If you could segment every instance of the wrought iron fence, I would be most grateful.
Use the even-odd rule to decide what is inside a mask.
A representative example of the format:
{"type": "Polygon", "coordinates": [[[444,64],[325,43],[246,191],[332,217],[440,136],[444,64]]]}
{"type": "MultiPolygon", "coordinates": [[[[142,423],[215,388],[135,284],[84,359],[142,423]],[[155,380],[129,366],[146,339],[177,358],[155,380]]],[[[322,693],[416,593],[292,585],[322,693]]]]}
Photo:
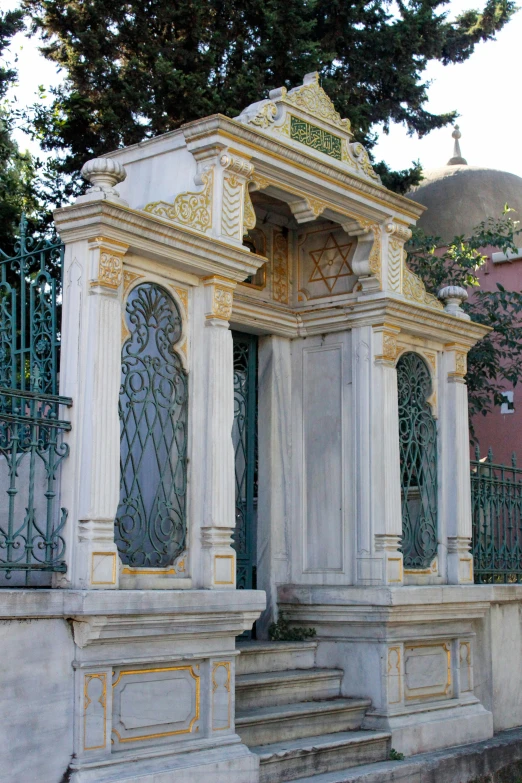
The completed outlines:
{"type": "Polygon", "coordinates": [[[27,235],[27,222],[22,218],[19,237],[11,257],[0,251],[0,585],[9,585],[12,572],[23,572],[25,584],[30,584],[31,576],[37,572],[65,571],[63,530],[68,512],[59,506],[58,494],[60,467],[69,450],[61,436],[71,427],[60,415],[61,408],[72,404],[71,399],[58,396],[59,349],[60,345],[59,318],[59,284],[63,262],[63,246],[59,239],[38,241],[27,235]]]}
{"type": "Polygon", "coordinates": [[[486,458],[481,459],[478,447],[475,453],[475,460],[471,460],[471,484],[473,539],[474,579],[476,583],[515,583],[522,582],[522,469],[516,467],[516,455],[513,455],[511,466],[494,463],[491,448],[486,458]]]}

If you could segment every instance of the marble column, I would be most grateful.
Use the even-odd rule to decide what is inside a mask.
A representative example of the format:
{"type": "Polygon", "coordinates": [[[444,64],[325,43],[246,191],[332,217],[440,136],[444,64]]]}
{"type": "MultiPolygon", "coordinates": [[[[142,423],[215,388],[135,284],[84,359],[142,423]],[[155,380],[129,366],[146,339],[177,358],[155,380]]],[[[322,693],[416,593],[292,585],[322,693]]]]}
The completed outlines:
{"type": "Polygon", "coordinates": [[[233,352],[232,337],[229,327],[235,282],[213,276],[204,280],[205,294],[204,364],[206,404],[205,409],[205,449],[202,455],[203,465],[201,486],[205,488],[201,534],[201,582],[203,587],[218,589],[234,589],[236,581],[236,556],[231,544],[235,523],[235,491],[234,456],[232,440],[232,430],[234,411],[233,370],[233,352]]]}
{"type": "Polygon", "coordinates": [[[67,577],[73,587],[106,589],[118,587],[118,554],[114,539],[114,522],[119,499],[119,472],[120,434],[118,406],[121,366],[121,293],[123,277],[123,258],[129,246],[113,239],[97,236],[89,240],[78,241],[67,248],[63,302],[64,336],[61,357],[61,392],[73,398],[71,442],[71,459],[64,465],[62,502],[69,508],[69,571],[67,577]]]}
{"type": "Polygon", "coordinates": [[[403,584],[402,554],[398,550],[402,531],[401,510],[397,383],[395,365],[398,350],[397,343],[398,329],[385,324],[355,328],[352,333],[353,359],[355,454],[356,530],[356,583],[362,585],[403,584]]]}
{"type": "Polygon", "coordinates": [[[291,490],[291,407],[292,403],[291,382],[291,343],[289,339],[275,336],[266,336],[259,339],[258,416],[261,425],[258,432],[259,466],[259,487],[257,545],[257,566],[258,588],[266,591],[267,599],[267,609],[256,625],[259,637],[265,636],[270,623],[276,619],[277,607],[277,585],[289,581],[289,536],[291,490]]]}
{"type": "Polygon", "coordinates": [[[473,582],[473,559],[470,552],[472,533],[469,439],[467,387],[465,383],[467,348],[453,343],[445,345],[443,356],[443,377],[446,383],[441,420],[443,424],[442,451],[443,450],[440,505],[447,538],[447,583],[452,584],[469,584],[473,582]]]}

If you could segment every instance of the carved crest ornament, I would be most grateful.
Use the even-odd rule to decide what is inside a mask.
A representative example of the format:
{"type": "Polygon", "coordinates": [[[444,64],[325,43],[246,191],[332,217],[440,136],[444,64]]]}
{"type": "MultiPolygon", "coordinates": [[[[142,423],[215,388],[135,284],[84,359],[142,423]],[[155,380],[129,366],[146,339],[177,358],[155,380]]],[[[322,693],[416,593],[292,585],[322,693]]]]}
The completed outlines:
{"type": "MultiPolygon", "coordinates": [[[[144,211],[199,233],[242,247],[244,237],[256,227],[256,214],[250,196],[250,190],[264,190],[272,186],[285,191],[294,218],[300,223],[308,223],[328,212],[329,204],[321,199],[299,190],[288,181],[257,172],[247,153],[216,145],[216,153],[209,151],[202,157],[196,157],[195,188],[176,194],[171,203],[160,200],[145,205],[144,211]]],[[[249,105],[235,120],[262,135],[271,138],[293,150],[309,153],[311,171],[317,163],[328,159],[341,170],[360,179],[362,191],[381,182],[363,145],[354,141],[349,120],[342,117],[320,84],[318,72],[305,75],[302,84],[292,89],[283,87],[270,91],[269,97],[249,105]]],[[[434,309],[442,309],[440,302],[426,291],[422,281],[407,267],[404,245],[412,234],[406,224],[393,220],[385,226],[377,219],[351,214],[349,218],[359,225],[355,235],[364,234],[373,238],[367,261],[368,271],[363,273],[375,279],[377,285],[416,303],[434,309]]],[[[321,281],[325,284],[324,295],[338,295],[355,290],[352,283],[345,292],[337,285],[340,277],[360,276],[361,271],[351,267],[344,255],[347,246],[332,259],[333,248],[313,266],[311,284],[321,281]]],[[[276,232],[272,258],[274,300],[288,305],[290,300],[289,281],[290,260],[287,240],[276,232]]]]}
{"type": "Polygon", "coordinates": [[[368,154],[362,144],[354,142],[349,120],[341,117],[331,100],[319,83],[319,74],[315,72],[305,76],[302,85],[290,90],[283,87],[270,91],[269,98],[250,105],[236,119],[245,124],[253,126],[263,132],[282,136],[332,158],[344,164],[355,174],[375,183],[380,183],[380,178],[373,170],[368,154]]]}

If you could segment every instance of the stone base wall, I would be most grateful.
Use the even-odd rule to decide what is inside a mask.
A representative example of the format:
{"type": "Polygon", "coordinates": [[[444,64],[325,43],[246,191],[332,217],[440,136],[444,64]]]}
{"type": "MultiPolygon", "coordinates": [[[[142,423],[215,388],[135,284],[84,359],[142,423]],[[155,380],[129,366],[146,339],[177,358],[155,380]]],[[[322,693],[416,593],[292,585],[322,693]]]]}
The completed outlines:
{"type": "Polygon", "coordinates": [[[42,619],[29,618],[20,620],[0,619],[0,689],[2,705],[2,729],[0,733],[0,783],[9,783],[34,780],[37,773],[39,780],[53,783],[61,781],[69,766],[73,753],[73,708],[74,674],[72,663],[74,656],[74,644],[71,626],[63,619],[42,619]]]}
{"type": "Polygon", "coordinates": [[[2,696],[2,730],[0,734],[0,783],[20,783],[38,778],[43,783],[101,783],[121,781],[166,783],[174,779],[180,783],[211,779],[215,783],[257,783],[259,762],[235,733],[235,637],[250,628],[264,607],[264,594],[257,591],[142,591],[7,590],[0,592],[0,692],[2,696]]]}

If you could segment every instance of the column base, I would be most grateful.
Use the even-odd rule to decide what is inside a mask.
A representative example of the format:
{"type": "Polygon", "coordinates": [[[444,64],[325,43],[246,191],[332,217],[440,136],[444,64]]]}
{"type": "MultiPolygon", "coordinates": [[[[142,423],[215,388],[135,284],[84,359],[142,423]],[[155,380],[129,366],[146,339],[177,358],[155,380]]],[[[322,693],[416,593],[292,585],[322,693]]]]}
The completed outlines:
{"type": "Polygon", "coordinates": [[[470,552],[470,548],[471,542],[469,538],[463,537],[448,537],[448,552],[447,556],[448,570],[448,580],[450,584],[473,584],[474,579],[473,572],[473,557],[470,552]]]}

